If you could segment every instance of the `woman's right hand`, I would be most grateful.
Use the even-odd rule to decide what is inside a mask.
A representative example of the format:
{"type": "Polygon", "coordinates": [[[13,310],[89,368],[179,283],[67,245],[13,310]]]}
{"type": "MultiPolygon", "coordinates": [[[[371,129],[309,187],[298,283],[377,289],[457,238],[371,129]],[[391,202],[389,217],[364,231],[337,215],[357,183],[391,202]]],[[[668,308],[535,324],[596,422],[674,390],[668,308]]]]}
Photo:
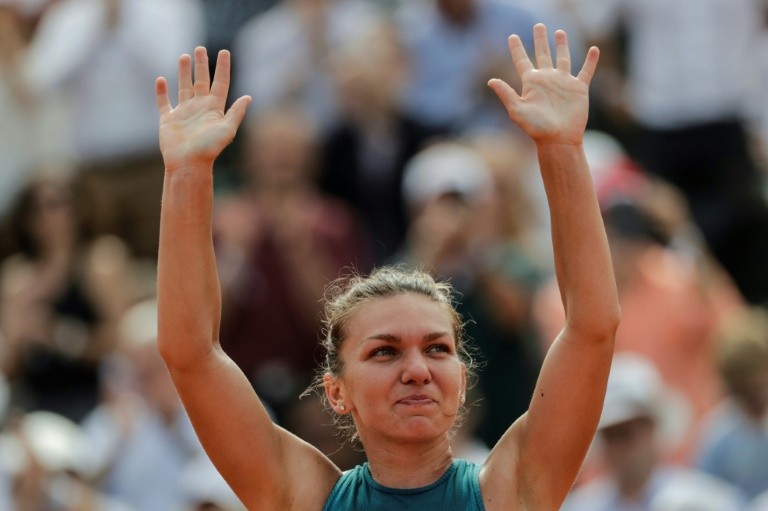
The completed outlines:
{"type": "Polygon", "coordinates": [[[158,78],[156,82],[157,103],[160,115],[160,147],[165,164],[166,172],[174,172],[180,169],[200,167],[210,169],[214,160],[233,139],[251,101],[249,96],[240,97],[225,114],[224,110],[230,83],[230,54],[226,49],[219,52],[213,85],[210,81],[207,52],[204,47],[196,47],[195,54],[194,84],[192,76],[192,63],[189,55],[182,55],[179,60],[178,77],[179,86],[177,107],[172,108],[168,94],[168,87],[165,78],[158,78]]]}

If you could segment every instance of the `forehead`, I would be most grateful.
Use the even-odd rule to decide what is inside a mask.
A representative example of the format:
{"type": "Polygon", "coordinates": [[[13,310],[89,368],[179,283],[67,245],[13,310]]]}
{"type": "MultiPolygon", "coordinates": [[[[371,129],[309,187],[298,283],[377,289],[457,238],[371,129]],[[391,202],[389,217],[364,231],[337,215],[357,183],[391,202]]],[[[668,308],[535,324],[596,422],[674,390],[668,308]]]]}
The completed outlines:
{"type": "Polygon", "coordinates": [[[411,293],[405,293],[397,295],[375,298],[362,303],[354,309],[345,325],[345,337],[349,339],[363,339],[372,335],[385,334],[391,334],[404,338],[411,336],[420,336],[434,332],[443,331],[453,333],[454,327],[452,318],[447,307],[422,295],[411,293]]]}

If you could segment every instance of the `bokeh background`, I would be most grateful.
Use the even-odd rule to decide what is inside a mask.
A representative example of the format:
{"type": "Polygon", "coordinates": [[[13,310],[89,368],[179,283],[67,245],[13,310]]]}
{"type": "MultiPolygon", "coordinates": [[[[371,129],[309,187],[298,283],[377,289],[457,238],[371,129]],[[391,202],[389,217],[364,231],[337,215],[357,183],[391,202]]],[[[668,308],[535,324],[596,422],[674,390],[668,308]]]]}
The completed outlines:
{"type": "Polygon", "coordinates": [[[585,146],[609,237],[623,314],[603,420],[579,480],[564,509],[598,511],[768,511],[768,411],[768,187],[768,1],[753,0],[0,0],[0,511],[202,511],[243,509],[203,454],[156,351],[155,273],[163,167],[157,144],[154,79],[166,75],[173,90],[177,57],[205,44],[212,58],[220,48],[233,51],[233,94],[255,98],[242,129],[215,165],[214,237],[223,298],[221,343],[249,378],[277,422],[317,446],[345,470],[366,459],[358,446],[342,445],[316,395],[301,398],[322,355],[318,343],[323,289],[334,277],[391,263],[419,266],[449,280],[461,294],[460,308],[482,369],[471,394],[471,414],[454,439],[454,454],[480,463],[508,426],[526,410],[543,356],[565,319],[553,274],[547,207],[532,144],[509,120],[485,82],[493,76],[520,85],[508,56],[506,36],[517,32],[530,50],[535,22],[567,30],[576,67],[592,43],[601,47],[601,62],[591,88],[591,112],[585,146]]]}

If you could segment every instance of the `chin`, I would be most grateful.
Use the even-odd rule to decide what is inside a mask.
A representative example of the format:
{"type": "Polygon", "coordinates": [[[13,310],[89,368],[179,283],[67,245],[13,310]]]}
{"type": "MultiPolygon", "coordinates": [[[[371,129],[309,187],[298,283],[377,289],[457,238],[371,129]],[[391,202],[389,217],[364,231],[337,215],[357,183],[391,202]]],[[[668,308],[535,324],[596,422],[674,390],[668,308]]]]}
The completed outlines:
{"type": "Polygon", "coordinates": [[[412,443],[428,443],[445,436],[451,428],[451,424],[437,424],[430,418],[422,416],[414,416],[402,418],[397,425],[392,428],[387,430],[385,434],[396,437],[398,441],[412,443]]]}

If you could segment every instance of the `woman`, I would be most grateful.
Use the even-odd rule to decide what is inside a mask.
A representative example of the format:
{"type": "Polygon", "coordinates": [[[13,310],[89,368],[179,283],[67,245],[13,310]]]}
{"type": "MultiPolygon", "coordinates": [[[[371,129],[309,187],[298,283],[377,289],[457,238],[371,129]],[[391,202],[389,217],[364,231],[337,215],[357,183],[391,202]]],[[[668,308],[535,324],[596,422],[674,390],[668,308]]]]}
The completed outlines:
{"type": "Polygon", "coordinates": [[[352,282],[329,300],[325,345],[329,348],[323,385],[328,402],[337,415],[351,418],[370,462],[343,475],[322,453],[272,423],[245,377],[220,348],[218,339],[220,298],[211,239],[212,165],[216,156],[231,141],[251,99],[240,97],[224,115],[230,60],[228,52],[219,53],[215,82],[210,83],[205,49],[195,49],[195,79],[193,84],[191,57],[184,55],[179,60],[179,106],[171,108],[166,81],[160,77],[156,85],[160,122],[160,143],[166,165],[159,256],[159,348],[202,442],[215,465],[247,507],[253,510],[419,509],[556,510],[571,487],[595,431],[602,404],[619,313],[606,239],[581,143],[587,116],[588,88],[599,54],[593,47],[579,76],[572,76],[565,32],[556,32],[557,58],[554,66],[544,25],[534,27],[537,70],[516,35],[509,38],[511,56],[524,84],[521,96],[500,79],[489,82],[513,120],[535,140],[551,210],[555,262],[568,322],[546,357],[529,411],[510,427],[481,468],[451,458],[450,435],[466,389],[467,368],[462,359],[461,323],[451,307],[448,289],[424,275],[389,270],[352,282]]]}
{"type": "Polygon", "coordinates": [[[99,220],[107,217],[109,212],[84,181],[73,182],[64,176],[42,173],[30,180],[21,191],[9,216],[7,227],[15,253],[3,261],[0,271],[0,327],[5,340],[0,358],[0,373],[5,372],[16,389],[17,405],[28,410],[47,410],[61,414],[74,421],[79,421],[98,404],[100,362],[113,348],[118,319],[135,295],[130,278],[132,263],[127,247],[117,238],[100,234],[102,230],[99,220]]]}

